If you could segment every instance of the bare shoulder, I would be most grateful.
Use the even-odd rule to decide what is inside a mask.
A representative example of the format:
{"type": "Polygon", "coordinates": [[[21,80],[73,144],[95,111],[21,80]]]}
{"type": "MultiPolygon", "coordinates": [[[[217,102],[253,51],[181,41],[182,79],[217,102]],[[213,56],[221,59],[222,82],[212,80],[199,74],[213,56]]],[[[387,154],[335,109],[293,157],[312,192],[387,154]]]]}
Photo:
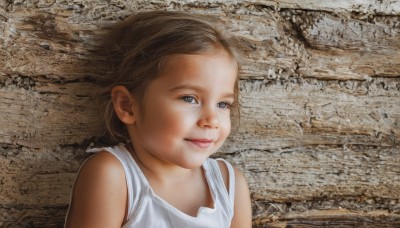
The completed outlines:
{"type": "Polygon", "coordinates": [[[66,225],[68,227],[120,227],[124,220],[125,216],[127,197],[127,189],[124,170],[122,165],[118,159],[108,152],[99,152],[91,157],[83,166],[77,178],[73,191],[73,196],[66,225]]]}
{"type": "MultiPolygon", "coordinates": [[[[234,202],[234,216],[231,223],[231,227],[235,228],[236,227],[244,228],[252,226],[252,218],[251,203],[249,190],[247,182],[245,177],[243,173],[235,167],[233,167],[235,175],[235,193],[234,202]]],[[[222,160],[218,162],[227,190],[229,187],[229,173],[228,169],[222,160]]]]}
{"type": "Polygon", "coordinates": [[[231,227],[245,228],[248,227],[248,228],[252,227],[252,214],[250,194],[247,182],[244,175],[238,169],[234,168],[235,172],[235,195],[234,212],[234,216],[232,220],[231,227]]]}

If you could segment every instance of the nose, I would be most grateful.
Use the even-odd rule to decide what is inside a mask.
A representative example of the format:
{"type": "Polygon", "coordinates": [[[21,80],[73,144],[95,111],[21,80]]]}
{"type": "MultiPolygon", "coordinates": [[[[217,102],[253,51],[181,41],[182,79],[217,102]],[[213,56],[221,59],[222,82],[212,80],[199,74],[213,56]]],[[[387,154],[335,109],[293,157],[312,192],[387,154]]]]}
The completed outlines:
{"type": "Polygon", "coordinates": [[[204,128],[204,127],[211,128],[218,128],[220,123],[217,111],[216,109],[218,109],[215,107],[203,107],[202,111],[197,123],[198,126],[204,128]]]}

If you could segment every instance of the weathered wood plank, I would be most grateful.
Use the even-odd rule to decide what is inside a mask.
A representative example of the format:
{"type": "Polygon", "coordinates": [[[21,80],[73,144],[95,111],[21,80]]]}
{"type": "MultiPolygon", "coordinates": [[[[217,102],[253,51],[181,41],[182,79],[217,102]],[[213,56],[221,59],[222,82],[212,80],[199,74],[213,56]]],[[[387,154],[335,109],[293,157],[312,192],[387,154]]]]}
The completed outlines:
{"type": "Polygon", "coordinates": [[[63,227],[64,223],[65,216],[66,206],[60,207],[56,207],[34,208],[30,207],[24,208],[12,208],[4,207],[0,206],[0,227],[7,228],[20,228],[35,227],[58,228],[63,227]]]}
{"type": "Polygon", "coordinates": [[[71,190],[72,184],[76,176],[77,171],[85,156],[80,148],[72,147],[68,147],[48,149],[32,149],[25,147],[2,144],[0,147],[0,170],[2,175],[0,177],[0,227],[62,227],[71,190]]]}
{"type": "MultiPolygon", "coordinates": [[[[399,145],[400,137],[400,127],[398,123],[400,116],[400,103],[397,98],[400,97],[400,79],[377,79],[367,82],[349,81],[345,83],[337,81],[324,82],[309,80],[302,80],[301,86],[296,79],[285,81],[255,81],[241,81],[241,100],[242,104],[241,127],[225,148],[229,152],[231,147],[235,150],[241,150],[245,148],[265,148],[269,149],[304,145],[327,144],[399,145]],[[240,140],[240,144],[231,142],[240,140]]],[[[38,148],[54,145],[61,145],[79,143],[99,134],[99,127],[96,123],[101,121],[97,110],[90,98],[90,92],[97,87],[93,84],[78,81],[71,83],[58,84],[41,82],[40,86],[30,85],[30,80],[16,77],[10,82],[5,82],[3,87],[0,91],[1,98],[0,105],[4,118],[0,119],[0,123],[2,127],[0,141],[4,143],[23,145],[38,148]],[[24,80],[28,80],[31,88],[27,90],[18,86],[24,80]]]]}
{"type": "Polygon", "coordinates": [[[370,77],[380,76],[391,77],[399,77],[400,67],[399,61],[400,57],[400,16],[372,16],[368,18],[360,19],[352,16],[348,18],[349,15],[335,15],[319,12],[283,11],[282,14],[287,20],[293,23],[294,29],[306,47],[307,53],[300,62],[298,72],[305,77],[314,77],[330,79],[339,79],[343,80],[347,79],[370,80],[370,77]]]}
{"type": "Polygon", "coordinates": [[[232,140],[224,148],[227,152],[231,151],[244,150],[248,148],[267,149],[272,149],[312,145],[341,145],[346,144],[383,145],[392,146],[399,145],[400,135],[400,128],[399,124],[400,112],[399,92],[400,79],[375,79],[369,82],[350,81],[346,82],[334,81],[325,82],[314,80],[303,80],[299,83],[296,79],[292,81],[273,81],[269,85],[269,81],[243,82],[241,86],[241,99],[242,107],[241,112],[241,128],[232,136],[232,140]]]}
{"type": "Polygon", "coordinates": [[[79,143],[89,138],[91,134],[98,134],[98,129],[94,123],[99,121],[98,113],[95,112],[94,105],[90,103],[90,99],[84,95],[80,95],[79,91],[90,90],[91,86],[82,82],[78,88],[74,90],[75,86],[58,85],[54,86],[50,85],[46,91],[34,91],[27,89],[18,87],[18,79],[11,81],[12,84],[6,87],[0,88],[0,97],[1,95],[0,106],[1,113],[0,124],[1,127],[0,132],[0,143],[16,144],[36,148],[50,148],[56,145],[61,145],[79,143]],[[56,86],[58,91],[54,91],[56,86]]]}
{"type": "MultiPolygon", "coordinates": [[[[400,185],[400,148],[349,145],[341,146],[315,146],[283,149],[277,150],[261,150],[249,149],[229,155],[222,155],[240,167],[245,172],[255,199],[268,199],[274,202],[285,202],[289,199],[296,202],[306,201],[314,198],[331,199],[351,196],[360,198],[364,203],[369,198],[386,199],[394,199],[394,206],[400,209],[397,198],[400,185]]],[[[390,206],[388,200],[386,207],[390,206]]],[[[352,210],[358,205],[353,205],[352,210]]]]}
{"type": "Polygon", "coordinates": [[[381,210],[362,213],[356,213],[348,210],[341,209],[337,210],[309,211],[302,213],[294,213],[288,216],[288,221],[276,221],[269,225],[252,226],[255,227],[265,227],[282,228],[291,227],[295,228],[326,227],[349,227],[347,228],[356,227],[364,227],[368,228],[379,227],[396,227],[400,225],[400,216],[396,214],[391,214],[386,211],[381,210]]]}
{"type": "Polygon", "coordinates": [[[20,205],[24,207],[40,207],[65,205],[69,198],[69,193],[74,179],[75,179],[77,171],[83,161],[84,156],[82,148],[67,147],[48,149],[31,149],[27,147],[4,145],[0,147],[0,169],[2,174],[1,179],[1,188],[0,202],[3,207],[13,205],[20,205]]]}
{"type": "MultiPolygon", "coordinates": [[[[216,7],[222,6],[240,10],[253,9],[252,6],[263,7],[272,7],[276,9],[286,8],[293,9],[297,9],[317,11],[353,12],[357,12],[365,14],[374,14],[397,15],[400,13],[400,1],[397,0],[393,1],[358,0],[355,1],[339,0],[332,1],[328,0],[313,1],[315,0],[248,0],[244,1],[238,0],[232,0],[220,1],[212,0],[198,1],[194,0],[176,1],[169,0],[165,1],[156,0],[151,2],[158,3],[159,7],[179,8],[184,7],[191,9],[196,7],[213,9],[216,7]]],[[[129,3],[124,4],[121,5],[127,6],[129,3]]]]}
{"type": "Polygon", "coordinates": [[[259,150],[249,149],[235,153],[231,155],[221,154],[228,160],[235,164],[243,170],[249,183],[255,208],[253,212],[255,224],[267,224],[282,220],[286,220],[285,224],[300,224],[304,222],[309,225],[326,220],[325,225],[338,225],[348,223],[354,225],[371,225],[376,224],[375,219],[381,220],[377,223],[386,224],[400,224],[400,199],[398,195],[398,189],[400,189],[400,148],[349,145],[344,147],[324,146],[293,148],[274,150],[259,150]],[[381,215],[372,220],[373,215],[368,213],[380,210],[381,215]],[[346,209],[341,216],[332,211],[346,209]]]}
{"type": "MultiPolygon", "coordinates": [[[[311,12],[299,10],[291,10],[273,11],[251,5],[238,9],[231,14],[227,14],[224,10],[235,8],[228,4],[217,4],[213,9],[214,13],[223,17],[230,23],[232,32],[243,38],[254,49],[249,55],[243,76],[249,78],[287,77],[292,76],[313,77],[322,77],[328,79],[351,79],[366,80],[372,76],[398,76],[400,54],[399,50],[400,22],[399,16],[382,16],[373,14],[369,17],[360,19],[358,15],[347,15],[322,12],[311,12]],[[322,52],[314,51],[315,48],[320,49],[334,49],[322,52]],[[378,67],[371,70],[371,63],[378,67]]],[[[96,36],[100,35],[101,27],[118,18],[110,11],[115,9],[104,3],[91,8],[96,3],[90,2],[86,11],[79,11],[74,14],[73,6],[68,15],[56,14],[62,7],[49,10],[37,11],[19,7],[13,10],[13,14],[6,14],[7,20],[4,27],[5,34],[3,55],[9,59],[2,67],[4,72],[11,74],[17,72],[23,75],[56,75],[71,78],[80,73],[65,75],[65,72],[75,71],[81,63],[75,56],[87,57],[87,51],[95,48],[96,36]],[[78,20],[85,20],[85,16],[104,19],[96,24],[78,20]],[[28,48],[10,45],[16,42],[28,48]],[[100,15],[95,14],[100,10],[106,10],[100,15]],[[102,14],[115,16],[102,18],[102,14]],[[49,62],[43,67],[42,61],[49,62]]],[[[197,10],[201,13],[207,13],[207,5],[204,5],[197,10]]],[[[124,11],[119,17],[127,16],[128,12],[124,11]]]]}

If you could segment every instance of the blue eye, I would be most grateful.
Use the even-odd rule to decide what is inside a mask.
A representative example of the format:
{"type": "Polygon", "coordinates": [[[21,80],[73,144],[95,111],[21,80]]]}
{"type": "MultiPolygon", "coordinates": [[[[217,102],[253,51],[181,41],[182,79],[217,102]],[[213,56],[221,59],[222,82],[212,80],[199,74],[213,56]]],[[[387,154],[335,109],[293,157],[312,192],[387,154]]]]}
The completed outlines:
{"type": "Polygon", "coordinates": [[[197,103],[196,99],[192,96],[183,96],[181,99],[185,102],[194,104],[198,104],[197,103]]]}
{"type": "Polygon", "coordinates": [[[221,102],[217,104],[217,107],[223,109],[230,109],[232,105],[231,103],[225,102],[221,102]]]}

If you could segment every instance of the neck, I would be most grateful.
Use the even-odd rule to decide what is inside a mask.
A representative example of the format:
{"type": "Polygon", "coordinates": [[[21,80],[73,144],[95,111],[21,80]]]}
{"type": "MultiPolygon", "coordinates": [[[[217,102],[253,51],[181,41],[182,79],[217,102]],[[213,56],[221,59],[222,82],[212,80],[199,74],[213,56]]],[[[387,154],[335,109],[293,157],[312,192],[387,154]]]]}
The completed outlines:
{"type": "Polygon", "coordinates": [[[184,180],[193,176],[199,169],[188,169],[178,166],[174,164],[168,163],[159,159],[153,155],[144,148],[139,145],[130,144],[126,146],[128,150],[131,154],[140,168],[141,170],[149,181],[153,179],[159,182],[166,182],[170,183],[175,182],[179,180],[184,180]]]}

